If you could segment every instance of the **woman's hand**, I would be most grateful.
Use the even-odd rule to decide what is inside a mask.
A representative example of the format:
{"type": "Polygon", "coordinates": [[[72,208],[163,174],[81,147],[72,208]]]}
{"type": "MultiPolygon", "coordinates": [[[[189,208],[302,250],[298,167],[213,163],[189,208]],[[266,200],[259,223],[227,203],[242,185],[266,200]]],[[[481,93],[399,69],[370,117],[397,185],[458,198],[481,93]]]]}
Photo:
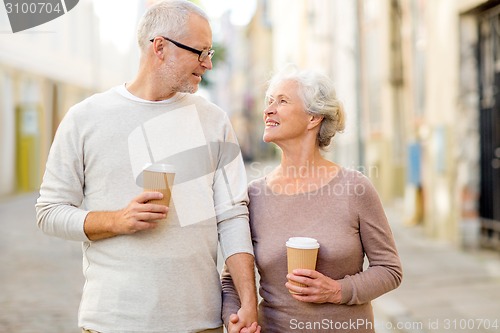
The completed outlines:
{"type": "Polygon", "coordinates": [[[293,273],[287,274],[287,279],[299,283],[306,285],[306,287],[297,286],[289,282],[284,285],[291,291],[298,294],[291,294],[295,299],[303,302],[320,303],[328,303],[340,304],[341,300],[341,287],[340,283],[314,270],[302,269],[294,269],[293,273]]]}

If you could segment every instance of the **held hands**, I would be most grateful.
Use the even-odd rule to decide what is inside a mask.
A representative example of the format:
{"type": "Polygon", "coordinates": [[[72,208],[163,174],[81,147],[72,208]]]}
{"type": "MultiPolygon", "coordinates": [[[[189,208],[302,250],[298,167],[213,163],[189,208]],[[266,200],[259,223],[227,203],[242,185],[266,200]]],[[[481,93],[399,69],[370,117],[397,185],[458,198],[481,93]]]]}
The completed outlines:
{"type": "Polygon", "coordinates": [[[287,279],[307,285],[305,287],[297,286],[289,282],[288,281],[285,285],[288,289],[299,294],[291,294],[293,298],[302,302],[321,303],[328,303],[340,304],[341,300],[341,287],[340,283],[314,270],[302,269],[294,269],[293,273],[287,274],[287,279]]]}
{"type": "Polygon", "coordinates": [[[228,333],[260,333],[262,328],[258,325],[256,316],[255,311],[247,311],[243,308],[240,308],[237,314],[232,314],[229,319],[228,328],[228,333]]]}

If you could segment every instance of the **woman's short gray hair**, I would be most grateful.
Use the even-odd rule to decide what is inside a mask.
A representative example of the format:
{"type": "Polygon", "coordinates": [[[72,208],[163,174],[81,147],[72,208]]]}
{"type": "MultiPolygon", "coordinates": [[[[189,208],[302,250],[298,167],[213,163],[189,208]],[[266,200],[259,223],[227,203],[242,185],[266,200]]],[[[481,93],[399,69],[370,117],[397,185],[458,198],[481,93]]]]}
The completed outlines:
{"type": "Polygon", "coordinates": [[[174,39],[182,36],[186,31],[187,22],[190,14],[195,14],[209,21],[208,16],[202,9],[191,2],[186,0],[165,0],[157,3],[148,8],[142,17],[138,25],[137,33],[138,43],[142,53],[144,53],[150,43],[150,39],[159,36],[165,35],[170,38],[174,39]]]}
{"type": "Polygon", "coordinates": [[[310,115],[323,117],[317,139],[320,148],[324,148],[328,146],[337,132],[342,132],[345,127],[345,113],[343,105],[341,101],[337,99],[336,92],[333,83],[327,76],[311,70],[299,70],[294,66],[288,66],[283,70],[274,75],[269,82],[266,96],[280,83],[284,81],[292,81],[297,83],[299,88],[298,93],[304,105],[305,111],[310,115]]]}

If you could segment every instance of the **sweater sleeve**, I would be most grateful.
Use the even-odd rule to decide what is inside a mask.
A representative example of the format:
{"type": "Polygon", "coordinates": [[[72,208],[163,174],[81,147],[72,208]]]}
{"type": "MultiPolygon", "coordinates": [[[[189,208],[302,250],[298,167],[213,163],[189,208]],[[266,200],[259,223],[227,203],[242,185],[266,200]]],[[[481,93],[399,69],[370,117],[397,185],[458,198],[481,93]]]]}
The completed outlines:
{"type": "Polygon", "coordinates": [[[402,267],[393,236],[380,199],[375,189],[369,180],[364,176],[356,177],[361,181],[355,185],[360,190],[353,202],[354,206],[350,208],[358,210],[359,231],[361,243],[369,263],[368,269],[360,273],[351,276],[347,276],[340,280],[342,293],[342,303],[350,305],[366,303],[398,287],[402,280],[402,267]]]}
{"type": "Polygon", "coordinates": [[[238,143],[234,132],[226,115],[225,140],[217,146],[218,154],[217,167],[214,180],[214,194],[215,212],[217,217],[220,246],[224,261],[233,254],[240,253],[249,253],[253,255],[248,216],[248,201],[246,172],[238,143]]]}
{"type": "Polygon", "coordinates": [[[70,240],[81,241],[88,241],[83,227],[86,216],[89,212],[78,208],[83,202],[84,170],[82,138],[78,135],[78,127],[70,109],[59,126],[50,150],[42,183],[40,189],[40,195],[35,206],[38,226],[46,234],[70,240]]]}

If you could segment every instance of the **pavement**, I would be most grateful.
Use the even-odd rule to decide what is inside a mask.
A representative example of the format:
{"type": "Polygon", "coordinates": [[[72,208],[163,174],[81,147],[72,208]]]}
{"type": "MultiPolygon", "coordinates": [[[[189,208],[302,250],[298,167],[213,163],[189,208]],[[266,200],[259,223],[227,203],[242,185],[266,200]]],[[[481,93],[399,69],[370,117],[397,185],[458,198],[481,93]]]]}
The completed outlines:
{"type": "Polygon", "coordinates": [[[39,194],[32,194],[22,195],[0,200],[0,333],[38,333],[42,332],[65,333],[80,333],[77,324],[77,313],[84,281],[82,273],[82,259],[81,244],[47,236],[39,230],[36,224],[34,205],[39,194]]]}
{"type": "Polygon", "coordinates": [[[423,226],[412,226],[404,225],[401,219],[403,211],[400,204],[385,206],[387,216],[392,228],[403,267],[403,281],[399,288],[380,297],[373,302],[376,316],[376,325],[379,333],[393,332],[412,333],[439,333],[462,332],[485,333],[500,332],[500,252],[477,249],[463,250],[449,244],[430,239],[424,235],[423,226]]]}
{"type": "MultiPolygon", "coordinates": [[[[378,333],[398,332],[403,333],[435,333],[464,332],[483,333],[500,332],[500,253],[478,250],[465,252],[448,244],[434,241],[424,236],[421,227],[410,227],[403,224],[401,211],[396,204],[385,207],[394,234],[403,265],[404,273],[403,282],[399,288],[378,298],[373,302],[376,320],[375,326],[378,333]]],[[[43,332],[66,333],[79,333],[77,326],[77,313],[84,280],[81,271],[81,248],[79,243],[46,236],[36,226],[34,206],[38,194],[33,193],[0,200],[0,333],[36,333],[43,332]]]]}

